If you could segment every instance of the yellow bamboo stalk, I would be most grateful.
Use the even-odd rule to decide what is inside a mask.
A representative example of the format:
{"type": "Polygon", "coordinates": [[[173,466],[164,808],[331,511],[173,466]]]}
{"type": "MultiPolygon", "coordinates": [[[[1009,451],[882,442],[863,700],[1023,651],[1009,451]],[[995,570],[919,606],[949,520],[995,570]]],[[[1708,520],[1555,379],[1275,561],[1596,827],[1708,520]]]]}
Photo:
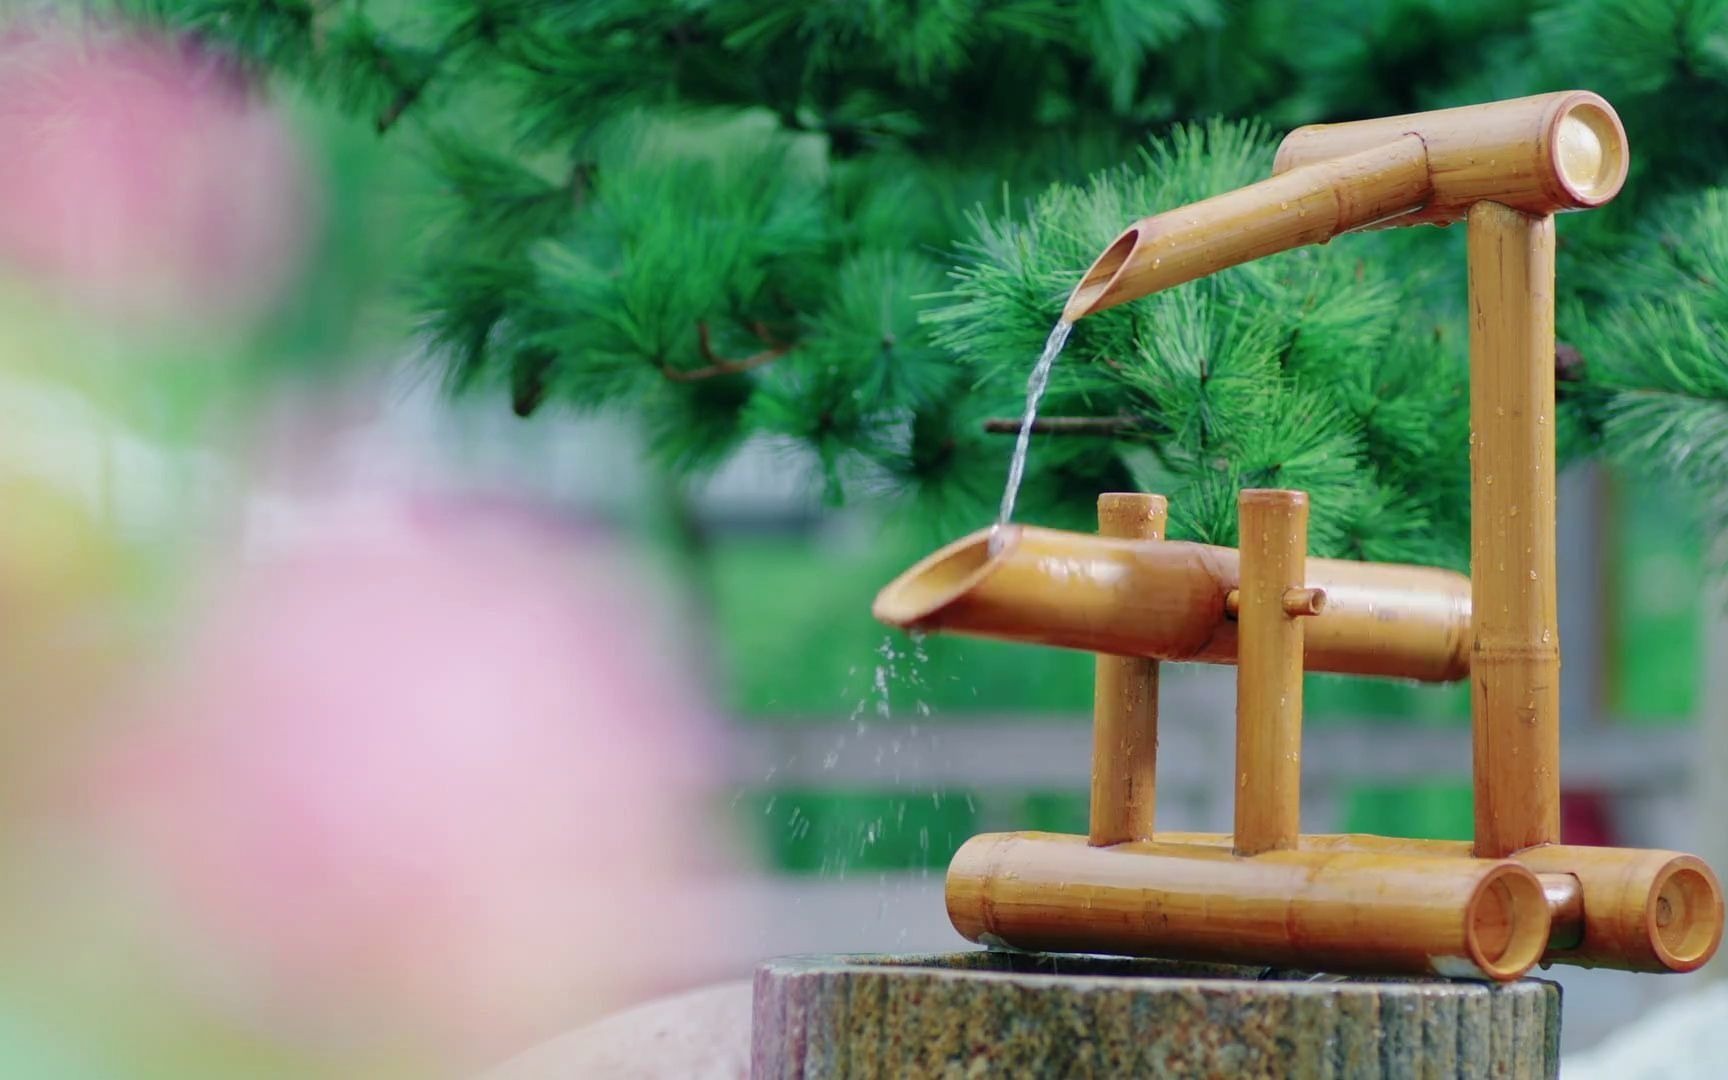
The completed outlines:
{"type": "Polygon", "coordinates": [[[1723,934],[1724,904],[1719,883],[1708,865],[1694,856],[1671,851],[1552,844],[1531,848],[1515,856],[1520,863],[1540,873],[1567,873],[1581,882],[1583,925],[1582,937],[1568,947],[1551,948],[1546,958],[1553,962],[1651,972],[1689,972],[1703,966],[1717,951],[1723,934]]]}
{"type": "MultiPolygon", "coordinates": [[[[1538,874],[1551,910],[1552,930],[1542,962],[1646,972],[1688,972],[1703,966],[1716,953],[1723,935],[1725,912],[1720,884],[1706,863],[1694,856],[1669,850],[1546,844],[1520,851],[1511,858],[1538,874]]],[[[1364,834],[1310,834],[1299,837],[1299,851],[1349,851],[1451,859],[1469,856],[1473,847],[1466,841],[1396,838],[1364,834]]],[[[1160,843],[1230,850],[1233,837],[1223,833],[1163,832],[1156,837],[1160,843]]]]}
{"type": "Polygon", "coordinates": [[[1432,195],[1419,210],[1375,224],[1390,226],[1461,221],[1479,201],[1493,201],[1536,216],[1599,206],[1615,196],[1625,181],[1628,163],[1626,135],[1612,107],[1595,93],[1573,90],[1423,113],[1298,128],[1282,141],[1274,165],[1275,174],[1352,154],[1414,134],[1424,141],[1432,195]]]}
{"type": "MultiPolygon", "coordinates": [[[[919,561],[879,592],[872,611],[876,618],[892,626],[934,633],[955,633],[1164,660],[1229,664],[1237,661],[1238,625],[1226,608],[1229,595],[1238,588],[1239,556],[1236,549],[1174,541],[1135,541],[1026,526],[1002,528],[994,552],[989,528],[959,539],[919,561]]],[[[1464,576],[1435,568],[1309,558],[1306,584],[1327,594],[1324,610],[1305,624],[1307,670],[1396,677],[1436,682],[1461,680],[1469,671],[1471,584],[1464,576]]]]}
{"type": "Polygon", "coordinates": [[[946,905],[955,929],[970,940],[1038,951],[1099,953],[1292,966],[1331,971],[1402,972],[1510,980],[1521,976],[1540,956],[1550,936],[1550,910],[1536,875],[1515,861],[1380,852],[1280,850],[1242,859],[1224,847],[1138,841],[1099,849],[1078,836],[1015,833],[974,836],[952,859],[946,883],[946,905]]]}
{"type": "Polygon", "coordinates": [[[1556,550],[1553,330],[1554,237],[1552,216],[1535,217],[1486,201],[1470,210],[1467,243],[1471,321],[1470,350],[1473,641],[1471,667],[1476,853],[1488,857],[1503,857],[1531,845],[1559,842],[1559,648],[1556,606],[1556,550]]]}
{"type": "Polygon", "coordinates": [[[1296,612],[1319,607],[1305,585],[1308,505],[1307,495],[1299,491],[1249,489],[1239,493],[1240,549],[1236,731],[1235,852],[1241,856],[1294,848],[1299,832],[1303,654],[1303,619],[1296,612]]]}
{"type": "Polygon", "coordinates": [[[1396,136],[1348,155],[1302,165],[1270,178],[1172,211],[1141,219],[1119,235],[1086,273],[1064,307],[1063,318],[1070,322],[1113,306],[1263,256],[1306,244],[1321,243],[1343,232],[1419,207],[1429,196],[1427,158],[1420,138],[1396,136]]]}
{"type": "MultiPolygon", "coordinates": [[[[1154,828],[1156,778],[1159,662],[1146,657],[1099,654],[1096,659],[1089,841],[1099,846],[1151,838],[1154,828]]],[[[1137,493],[1108,493],[1099,495],[1097,509],[1100,534],[1111,537],[1158,541],[1164,538],[1168,504],[1162,496],[1137,493]]]]}

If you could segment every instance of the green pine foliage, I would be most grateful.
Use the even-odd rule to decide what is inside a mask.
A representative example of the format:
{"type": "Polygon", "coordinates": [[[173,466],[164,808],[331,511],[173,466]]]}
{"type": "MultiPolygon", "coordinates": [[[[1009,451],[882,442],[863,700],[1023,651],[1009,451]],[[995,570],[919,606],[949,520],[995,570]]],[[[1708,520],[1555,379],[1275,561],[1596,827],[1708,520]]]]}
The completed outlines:
{"type": "MultiPolygon", "coordinates": [[[[124,15],[186,35],[279,82],[304,87],[419,156],[439,182],[410,284],[433,352],[453,392],[494,396],[519,412],[622,410],[639,419],[662,463],[695,476],[753,437],[790,447],[827,499],[886,496],[946,531],[982,524],[998,498],[1011,441],[984,423],[1020,415],[1026,374],[1078,273],[1129,220],[1264,177],[1276,135],[1296,124],[1399,113],[1581,85],[1603,92],[1627,120],[1636,167],[1619,201],[1561,222],[1559,335],[1585,357],[1566,371],[1558,428],[1563,459],[1601,452],[1638,467],[1679,471],[1713,493],[1728,487],[1715,244],[1728,172],[1728,0],[1170,0],[847,0],[112,0],[124,15]]],[[[1238,488],[1273,483],[1311,490],[1315,549],[1353,557],[1462,564],[1468,527],[1461,230],[1414,229],[1352,237],[1227,272],[1082,322],[1052,383],[1046,414],[1110,420],[1111,435],[1037,438],[1022,505],[1031,520],[1083,524],[1096,491],[1134,483],[1171,494],[1175,532],[1229,543],[1238,488]]]]}
{"type": "Polygon", "coordinates": [[[1728,564],[1728,389],[1728,259],[1728,188],[1717,188],[1677,202],[1657,218],[1657,227],[1621,260],[1626,288],[1623,299],[1591,323],[1582,345],[1589,366],[1592,413],[1607,455],[1626,469],[1683,492],[1698,511],[1703,535],[1714,539],[1712,553],[1718,565],[1728,564]]]}
{"type": "MultiPolygon", "coordinates": [[[[1453,562],[1467,539],[1467,521],[1448,505],[1469,486],[1467,458],[1448,436],[1468,429],[1463,351],[1446,347],[1446,328],[1421,303],[1370,236],[1251,263],[1084,320],[1077,325],[1045,399],[1050,415],[1107,414],[1131,423],[1116,445],[1139,487],[1170,495],[1173,537],[1234,544],[1236,492],[1244,487],[1287,486],[1317,492],[1309,530],[1317,554],[1453,562]]],[[[1135,164],[1103,173],[1082,186],[1054,185],[1033,202],[1024,218],[981,219],[946,303],[929,314],[939,344],[972,376],[978,393],[996,387],[1001,412],[1015,412],[1016,376],[1037,350],[1076,275],[1142,207],[1175,207],[1266,176],[1275,142],[1261,126],[1218,122],[1179,128],[1138,155],[1135,164]]]]}

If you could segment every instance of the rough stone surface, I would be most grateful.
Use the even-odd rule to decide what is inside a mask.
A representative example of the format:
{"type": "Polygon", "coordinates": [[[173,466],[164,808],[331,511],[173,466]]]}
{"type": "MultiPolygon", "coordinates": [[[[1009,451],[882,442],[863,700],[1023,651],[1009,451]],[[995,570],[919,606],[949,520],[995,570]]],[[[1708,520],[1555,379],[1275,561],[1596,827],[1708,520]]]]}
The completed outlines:
{"type": "Polygon", "coordinates": [[[1158,961],[980,951],[942,955],[801,957],[770,961],[756,971],[751,1074],[761,1080],[785,1077],[1285,1077],[1556,1077],[1559,1059],[1560,989],[1533,978],[1503,986],[1439,980],[1352,979],[1259,969],[1158,961]]]}

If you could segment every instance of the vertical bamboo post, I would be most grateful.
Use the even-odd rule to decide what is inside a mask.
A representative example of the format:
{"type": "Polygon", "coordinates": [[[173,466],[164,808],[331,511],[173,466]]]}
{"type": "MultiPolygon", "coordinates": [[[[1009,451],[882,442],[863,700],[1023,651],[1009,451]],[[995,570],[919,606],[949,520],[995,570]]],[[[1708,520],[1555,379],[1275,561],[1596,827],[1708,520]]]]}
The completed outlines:
{"type": "MultiPolygon", "coordinates": [[[[1098,654],[1096,661],[1089,843],[1098,847],[1152,838],[1154,829],[1157,728],[1158,661],[1146,658],[1098,654]]],[[[1167,502],[1163,496],[1137,493],[1107,493],[1099,495],[1097,507],[1099,533],[1107,537],[1163,540],[1167,519],[1167,502]]]]}
{"type": "Polygon", "coordinates": [[[1303,629],[1299,617],[1320,612],[1325,594],[1305,587],[1308,507],[1307,495],[1293,490],[1243,490],[1239,495],[1240,553],[1234,848],[1239,856],[1296,848],[1299,834],[1300,765],[1303,661],[1303,629]]]}
{"type": "Polygon", "coordinates": [[[1469,212],[1467,244],[1471,328],[1470,339],[1472,660],[1471,665],[1475,836],[1474,851],[1480,857],[1502,857],[1535,844],[1559,842],[1559,650],[1556,605],[1556,549],[1554,401],[1554,226],[1552,216],[1531,216],[1493,202],[1480,202],[1469,212]]]}

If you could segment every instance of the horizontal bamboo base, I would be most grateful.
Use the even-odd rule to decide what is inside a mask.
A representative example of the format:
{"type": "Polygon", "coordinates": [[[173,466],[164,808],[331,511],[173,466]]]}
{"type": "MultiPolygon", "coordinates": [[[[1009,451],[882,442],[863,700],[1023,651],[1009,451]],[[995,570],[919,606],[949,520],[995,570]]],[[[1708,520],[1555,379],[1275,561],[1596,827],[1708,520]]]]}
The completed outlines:
{"type": "MultiPolygon", "coordinates": [[[[1510,856],[1537,873],[1550,895],[1554,929],[1543,963],[1649,972],[1690,972],[1709,962],[1720,944],[1724,925],[1724,902],[1719,882],[1709,866],[1696,856],[1667,850],[1555,844],[1529,848],[1510,856]],[[1560,877],[1575,879],[1575,889],[1568,889],[1560,877]]],[[[1303,836],[1300,844],[1307,850],[1359,850],[1453,857],[1470,854],[1469,842],[1391,838],[1362,834],[1303,836]]],[[[1228,848],[1232,840],[1227,834],[1161,833],[1159,840],[1228,848]]]]}
{"type": "Polygon", "coordinates": [[[947,875],[946,902],[955,929],[973,941],[1035,951],[1094,953],[1309,968],[1314,970],[1420,974],[1508,981],[1520,977],[1539,959],[1550,938],[1550,909],[1536,873],[1514,861],[1346,850],[1281,850],[1240,858],[1225,847],[1152,841],[1093,848],[1080,836],[1015,832],[974,837],[957,852],[947,875]]]}
{"type": "MultiPolygon", "coordinates": [[[[1548,845],[1517,853],[1511,860],[1472,859],[1468,842],[1343,835],[1303,835],[1296,850],[1243,859],[1231,855],[1229,834],[1160,833],[1156,841],[1078,851],[1085,838],[1027,833],[977,836],[958,852],[948,874],[949,915],[962,934],[980,942],[988,935],[1020,948],[1317,966],[1360,971],[1444,971],[1422,963],[1417,942],[1461,941],[1469,898],[1463,885],[1477,873],[1512,862],[1535,876],[1545,909],[1539,962],[1651,972],[1693,971],[1713,957],[1723,935],[1724,907],[1720,885],[1708,866],[1692,855],[1660,850],[1548,845]],[[1409,893],[1418,888],[1452,906],[1448,917],[1409,893]],[[1286,928],[1283,937],[1257,923],[1267,918],[1286,928]],[[1369,860],[1337,863],[1340,854],[1369,860]],[[1321,918],[1322,934],[1305,925],[1321,918]],[[1425,873],[1411,863],[1431,862],[1425,873]]],[[[1517,916],[1529,902],[1528,891],[1505,878],[1497,907],[1517,916]]],[[[1514,966],[1503,958],[1477,968],[1492,979],[1514,966]]],[[[1458,958],[1441,950],[1426,957],[1458,958]]]]}

